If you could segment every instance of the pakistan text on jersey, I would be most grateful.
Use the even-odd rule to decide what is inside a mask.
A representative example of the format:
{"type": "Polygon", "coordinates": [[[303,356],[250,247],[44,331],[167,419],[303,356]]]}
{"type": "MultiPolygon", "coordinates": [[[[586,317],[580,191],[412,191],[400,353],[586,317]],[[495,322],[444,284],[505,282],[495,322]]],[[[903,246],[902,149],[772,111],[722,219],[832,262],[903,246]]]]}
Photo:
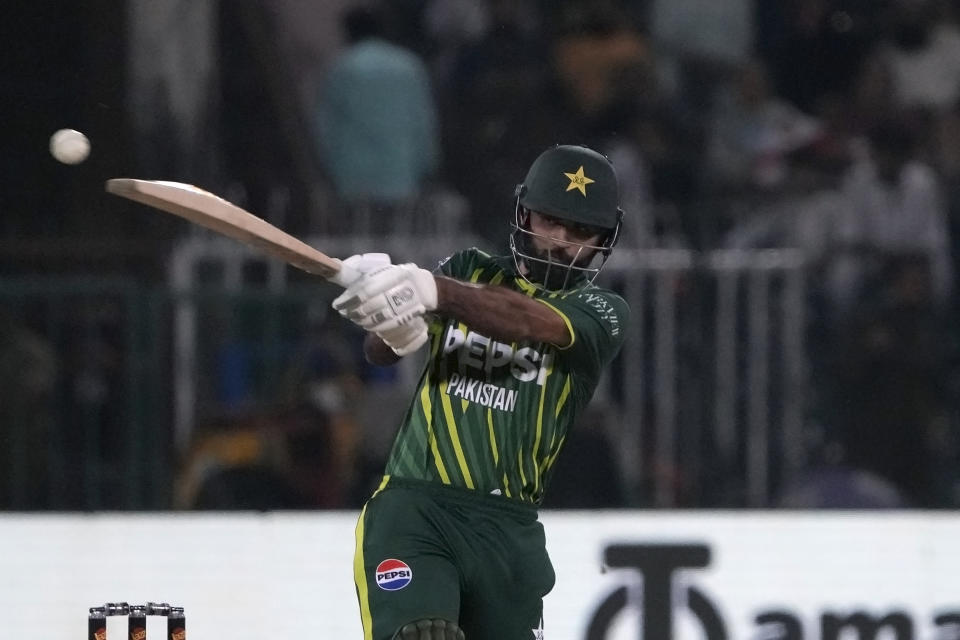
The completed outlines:
{"type": "Polygon", "coordinates": [[[518,391],[509,389],[463,376],[454,372],[450,377],[446,390],[448,395],[460,398],[491,408],[510,412],[514,410],[517,401],[518,391]]]}

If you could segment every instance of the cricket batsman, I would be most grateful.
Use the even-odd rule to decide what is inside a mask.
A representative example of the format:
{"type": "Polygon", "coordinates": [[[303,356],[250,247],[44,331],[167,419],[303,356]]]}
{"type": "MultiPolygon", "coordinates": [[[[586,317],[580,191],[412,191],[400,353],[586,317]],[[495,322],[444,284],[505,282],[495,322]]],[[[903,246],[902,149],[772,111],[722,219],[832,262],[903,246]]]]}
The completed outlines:
{"type": "Polygon", "coordinates": [[[630,309],[620,296],[593,283],[617,243],[622,221],[616,173],[606,157],[584,146],[558,145],[537,156],[516,192],[509,255],[493,256],[472,247],[454,254],[432,272],[411,264],[392,265],[383,253],[349,257],[346,262],[365,274],[332,303],[335,309],[367,331],[364,354],[373,364],[388,365],[426,345],[430,354],[399,428],[380,487],[366,503],[357,523],[354,576],[365,640],[543,640],[543,599],[556,581],[537,511],[569,432],[596,389],[600,375],[621,348],[630,309]]]}

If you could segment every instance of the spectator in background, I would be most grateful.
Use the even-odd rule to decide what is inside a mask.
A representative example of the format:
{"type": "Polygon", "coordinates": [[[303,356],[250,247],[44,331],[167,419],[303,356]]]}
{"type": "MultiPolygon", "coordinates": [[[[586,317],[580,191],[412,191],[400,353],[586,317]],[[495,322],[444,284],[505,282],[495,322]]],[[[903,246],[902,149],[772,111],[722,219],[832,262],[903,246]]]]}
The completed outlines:
{"type": "Polygon", "coordinates": [[[765,65],[757,58],[739,67],[733,76],[733,80],[720,95],[712,117],[707,149],[707,173],[713,190],[722,192],[777,189],[789,178],[787,157],[790,153],[811,143],[821,134],[821,124],[775,94],[771,87],[765,65]]]}
{"type": "MultiPolygon", "coordinates": [[[[828,286],[835,311],[841,319],[867,296],[878,294],[885,289],[885,276],[890,274],[888,267],[902,262],[898,258],[915,255],[923,258],[922,273],[908,281],[924,289],[910,294],[924,296],[933,304],[944,305],[951,290],[953,277],[950,254],[947,214],[938,177],[931,167],[919,159],[916,137],[909,119],[897,117],[881,122],[869,132],[866,148],[860,153],[848,172],[841,190],[842,203],[833,233],[834,257],[828,271],[828,286]]],[[[913,273],[918,268],[914,260],[902,263],[913,273]]]]}
{"type": "Polygon", "coordinates": [[[409,213],[439,164],[439,135],[437,115],[429,72],[423,60],[415,53],[387,41],[381,20],[373,10],[361,7],[348,10],[343,17],[343,27],[348,43],[347,48],[334,60],[321,89],[316,114],[319,154],[336,192],[350,210],[355,232],[367,233],[376,230],[382,233],[398,228],[397,219],[409,213]]]}
{"type": "Polygon", "coordinates": [[[601,115],[614,99],[618,81],[623,79],[622,74],[626,69],[651,66],[652,57],[649,45],[639,31],[629,23],[626,13],[613,2],[606,0],[589,3],[572,5],[560,18],[559,31],[552,46],[552,63],[556,76],[579,116],[589,124],[601,115]]]}
{"type": "MultiPolygon", "coordinates": [[[[314,345],[306,345],[307,349],[291,369],[287,385],[292,393],[282,404],[265,410],[251,410],[222,417],[206,424],[199,430],[177,479],[176,507],[205,510],[246,509],[333,509],[358,507],[370,493],[374,480],[370,474],[380,470],[380,460],[371,460],[361,441],[361,427],[356,416],[362,395],[362,383],[354,372],[341,368],[334,355],[314,345]]],[[[343,346],[328,334],[325,339],[338,347],[343,346]]]]}
{"type": "Polygon", "coordinates": [[[721,228],[746,224],[756,207],[778,198],[789,186],[792,176],[791,153],[810,145],[821,135],[822,127],[820,122],[774,94],[770,85],[765,65],[757,58],[741,66],[733,76],[733,80],[721,93],[711,113],[704,168],[705,193],[722,198],[723,218],[716,223],[721,228]]]}
{"type": "Polygon", "coordinates": [[[874,472],[901,487],[914,505],[928,505],[934,492],[933,473],[940,454],[933,445],[933,434],[945,416],[943,382],[946,378],[948,353],[943,312],[949,300],[953,277],[946,212],[939,179],[933,169],[919,159],[914,119],[897,117],[886,119],[870,130],[865,148],[846,175],[831,245],[833,257],[826,266],[828,292],[832,305],[830,325],[835,329],[830,397],[846,465],[874,472]]]}
{"type": "Polygon", "coordinates": [[[872,299],[867,299],[848,315],[836,345],[826,398],[832,407],[833,432],[829,436],[843,449],[842,462],[850,468],[871,472],[895,484],[913,506],[931,506],[944,495],[935,478],[949,453],[938,448],[939,432],[946,421],[945,388],[948,352],[943,320],[926,298],[926,260],[924,255],[901,254],[888,259],[880,276],[885,284],[872,299]]]}
{"type": "Polygon", "coordinates": [[[713,101],[715,90],[722,81],[727,70],[746,61],[752,49],[755,9],[753,0],[650,0],[651,36],[658,49],[658,64],[664,84],[692,110],[701,115],[708,111],[713,101]]]}
{"type": "Polygon", "coordinates": [[[941,11],[941,3],[935,0],[897,0],[892,9],[890,39],[880,48],[891,77],[895,104],[902,109],[920,109],[938,114],[951,108],[960,98],[960,30],[957,25],[945,19],[941,11]]]}
{"type": "Polygon", "coordinates": [[[176,480],[175,507],[202,510],[246,510],[301,509],[312,506],[293,484],[285,470],[289,467],[288,456],[281,427],[282,420],[273,415],[250,415],[215,421],[204,425],[192,444],[176,480]]]}
{"type": "Polygon", "coordinates": [[[628,236],[620,241],[638,248],[656,245],[650,161],[646,155],[647,150],[641,140],[657,106],[659,89],[655,75],[652,51],[640,31],[630,23],[626,11],[609,2],[597,2],[586,5],[570,5],[560,9],[558,33],[552,47],[552,66],[571,113],[580,124],[584,137],[609,159],[620,177],[621,206],[635,219],[628,236]]]}
{"type": "Polygon", "coordinates": [[[550,93],[547,52],[542,35],[532,26],[539,24],[539,16],[534,14],[535,6],[514,0],[488,0],[490,27],[480,39],[463,47],[458,55],[450,77],[450,85],[442,87],[443,103],[446,115],[444,137],[447,175],[458,191],[468,198],[473,215],[475,231],[500,251],[506,248],[503,244],[506,228],[490,224],[490,220],[500,220],[503,208],[511,206],[512,191],[503,188],[525,171],[529,157],[560,137],[579,138],[567,133],[571,123],[562,105],[550,93]]]}
{"type": "Polygon", "coordinates": [[[899,488],[887,480],[871,472],[851,468],[841,465],[817,467],[805,473],[797,480],[785,488],[777,502],[777,506],[790,509],[901,509],[909,507],[910,503],[899,488]]]}
{"type": "Polygon", "coordinates": [[[480,41],[491,28],[491,12],[487,2],[475,0],[429,0],[423,10],[424,31],[431,44],[431,52],[429,62],[437,86],[446,87],[452,81],[451,77],[457,58],[465,48],[480,41]]]}
{"type": "Polygon", "coordinates": [[[756,46],[758,54],[767,62],[776,93],[808,114],[821,116],[822,102],[846,99],[859,76],[877,37],[878,16],[887,0],[784,0],[777,2],[760,2],[758,7],[760,18],[756,46]]]}
{"type": "MultiPolygon", "coordinates": [[[[245,404],[201,425],[194,437],[177,478],[176,507],[194,509],[332,509],[359,507],[382,477],[382,459],[377,458],[370,440],[364,436],[360,416],[370,396],[370,375],[364,373],[355,342],[332,325],[325,305],[314,305],[305,316],[305,323],[289,333],[296,340],[282,350],[290,356],[283,359],[284,367],[273,381],[280,391],[268,401],[262,392],[245,404]]],[[[379,397],[377,409],[381,417],[390,409],[379,397]]]]}
{"type": "Polygon", "coordinates": [[[958,194],[956,165],[953,158],[956,154],[954,131],[957,107],[960,102],[960,30],[946,3],[939,0],[896,0],[891,10],[889,37],[877,51],[877,65],[888,83],[891,105],[910,114],[923,126],[919,133],[924,157],[929,159],[943,180],[950,209],[956,212],[958,194]]]}

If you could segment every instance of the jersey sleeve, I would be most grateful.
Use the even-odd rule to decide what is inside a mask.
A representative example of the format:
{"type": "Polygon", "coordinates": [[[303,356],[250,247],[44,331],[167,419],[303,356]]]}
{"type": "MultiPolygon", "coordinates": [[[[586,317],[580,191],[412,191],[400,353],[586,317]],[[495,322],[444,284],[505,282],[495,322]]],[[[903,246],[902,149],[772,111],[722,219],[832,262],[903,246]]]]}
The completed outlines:
{"type": "Polygon", "coordinates": [[[590,288],[562,298],[540,299],[544,303],[551,307],[561,315],[571,329],[573,340],[564,350],[576,365],[594,371],[602,370],[617,354],[623,343],[630,312],[629,307],[623,298],[611,291],[599,288],[590,288]]]}
{"type": "Polygon", "coordinates": [[[462,279],[467,276],[480,257],[484,255],[481,251],[475,248],[470,248],[455,253],[440,261],[440,262],[433,271],[434,273],[458,279],[462,279]]]}

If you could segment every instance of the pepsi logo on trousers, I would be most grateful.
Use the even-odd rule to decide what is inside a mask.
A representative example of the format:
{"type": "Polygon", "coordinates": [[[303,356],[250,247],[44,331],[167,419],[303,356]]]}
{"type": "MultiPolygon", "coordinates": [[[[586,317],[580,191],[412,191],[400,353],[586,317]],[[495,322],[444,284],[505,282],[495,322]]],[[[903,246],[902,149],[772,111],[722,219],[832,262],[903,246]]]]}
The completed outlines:
{"type": "Polygon", "coordinates": [[[376,566],[375,577],[377,585],[383,590],[392,591],[398,590],[407,586],[412,580],[412,571],[406,563],[396,559],[387,559],[382,561],[376,566]]]}

